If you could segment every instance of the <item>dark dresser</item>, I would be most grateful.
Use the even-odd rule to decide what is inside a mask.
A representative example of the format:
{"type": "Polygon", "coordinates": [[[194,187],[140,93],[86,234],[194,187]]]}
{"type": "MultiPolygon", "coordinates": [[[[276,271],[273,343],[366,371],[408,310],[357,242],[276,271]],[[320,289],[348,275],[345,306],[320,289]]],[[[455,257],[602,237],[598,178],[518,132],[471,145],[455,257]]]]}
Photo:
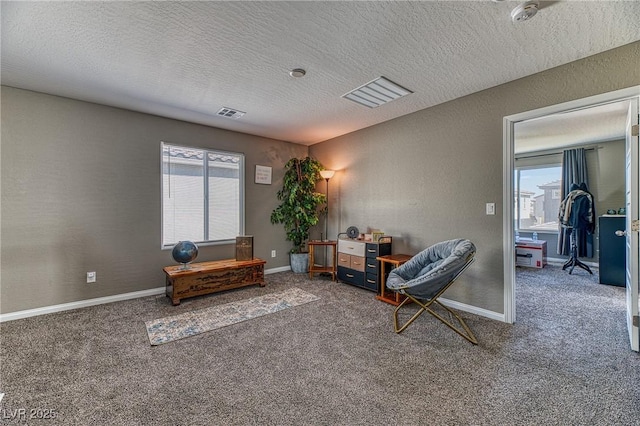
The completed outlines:
{"type": "Polygon", "coordinates": [[[616,230],[625,230],[625,216],[619,215],[605,215],[599,217],[599,283],[618,286],[625,286],[625,268],[626,264],[625,247],[625,237],[615,235],[616,230]]]}
{"type": "Polygon", "coordinates": [[[337,266],[338,264],[337,273],[339,281],[369,290],[378,292],[380,281],[378,262],[376,257],[391,254],[392,237],[388,236],[382,236],[378,242],[358,240],[339,236],[338,241],[337,266]]]}

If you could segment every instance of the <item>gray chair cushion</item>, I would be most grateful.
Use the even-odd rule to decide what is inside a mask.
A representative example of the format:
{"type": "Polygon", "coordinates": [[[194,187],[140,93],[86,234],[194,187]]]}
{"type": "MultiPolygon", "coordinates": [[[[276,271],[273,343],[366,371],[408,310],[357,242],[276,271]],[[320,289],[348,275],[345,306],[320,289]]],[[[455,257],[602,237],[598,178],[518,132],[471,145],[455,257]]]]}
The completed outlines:
{"type": "Polygon", "coordinates": [[[475,245],[467,239],[455,239],[435,244],[412,257],[409,261],[391,271],[386,282],[387,288],[405,294],[409,294],[419,299],[427,300],[434,296],[443,288],[459,273],[476,250],[475,245]]]}

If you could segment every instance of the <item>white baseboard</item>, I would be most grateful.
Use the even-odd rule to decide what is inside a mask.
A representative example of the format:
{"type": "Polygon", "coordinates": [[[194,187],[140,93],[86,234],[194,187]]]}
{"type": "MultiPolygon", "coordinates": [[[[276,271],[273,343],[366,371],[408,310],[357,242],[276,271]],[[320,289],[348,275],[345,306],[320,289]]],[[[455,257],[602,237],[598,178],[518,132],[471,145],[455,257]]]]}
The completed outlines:
{"type": "Polygon", "coordinates": [[[127,293],[103,297],[66,303],[14,312],[6,314],[0,314],[0,322],[10,321],[20,319],[41,315],[81,308],[137,298],[163,294],[165,291],[165,286],[151,289],[127,293]]]}
{"type": "Polygon", "coordinates": [[[290,266],[282,266],[284,267],[273,268],[266,270],[265,271],[265,275],[281,272],[291,271],[289,270],[291,270],[290,266]]]}
{"type": "MultiPolygon", "coordinates": [[[[0,323],[3,322],[21,319],[41,315],[81,308],[97,305],[138,298],[164,294],[166,287],[158,287],[156,288],[103,297],[49,306],[20,311],[4,314],[0,314],[0,323]]],[[[452,308],[500,321],[505,322],[504,314],[501,314],[448,299],[440,298],[439,300],[444,304],[452,308]]],[[[290,266],[284,266],[265,270],[265,275],[281,272],[285,272],[290,270],[290,266]]]]}
{"type": "MultiPolygon", "coordinates": [[[[53,313],[103,304],[150,296],[160,295],[165,293],[165,286],[156,288],[102,297],[43,307],[25,310],[4,314],[0,314],[0,323],[4,322],[53,313]]],[[[291,266],[284,266],[265,270],[265,275],[281,272],[289,271],[291,266]]]]}
{"type": "Polygon", "coordinates": [[[469,305],[459,302],[443,298],[439,298],[438,301],[447,306],[454,309],[467,312],[491,319],[503,322],[506,322],[504,314],[491,311],[481,308],[469,305]]]}

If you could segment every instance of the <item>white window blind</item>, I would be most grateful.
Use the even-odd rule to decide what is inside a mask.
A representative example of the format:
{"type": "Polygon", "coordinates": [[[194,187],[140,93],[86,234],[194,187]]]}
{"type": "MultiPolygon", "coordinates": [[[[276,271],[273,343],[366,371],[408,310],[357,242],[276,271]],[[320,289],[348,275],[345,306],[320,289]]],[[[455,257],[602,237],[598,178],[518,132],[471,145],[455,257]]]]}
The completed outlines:
{"type": "Polygon", "coordinates": [[[244,179],[244,154],[201,149],[162,143],[162,247],[172,246],[179,241],[188,240],[199,243],[231,241],[244,233],[244,205],[243,201],[244,179]]]}

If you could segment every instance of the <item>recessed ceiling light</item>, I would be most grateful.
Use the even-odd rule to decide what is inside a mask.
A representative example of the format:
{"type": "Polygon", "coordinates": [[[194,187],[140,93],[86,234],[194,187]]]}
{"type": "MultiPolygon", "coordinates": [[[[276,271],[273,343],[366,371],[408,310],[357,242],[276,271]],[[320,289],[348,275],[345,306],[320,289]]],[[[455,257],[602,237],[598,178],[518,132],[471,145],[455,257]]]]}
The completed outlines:
{"type": "Polygon", "coordinates": [[[391,101],[410,94],[413,92],[400,86],[397,84],[383,77],[380,77],[345,94],[342,97],[370,108],[374,108],[391,101]]]}
{"type": "Polygon", "coordinates": [[[305,70],[300,68],[295,68],[297,69],[294,69],[289,72],[290,76],[297,78],[298,78],[302,77],[306,75],[306,71],[305,70]]]}

